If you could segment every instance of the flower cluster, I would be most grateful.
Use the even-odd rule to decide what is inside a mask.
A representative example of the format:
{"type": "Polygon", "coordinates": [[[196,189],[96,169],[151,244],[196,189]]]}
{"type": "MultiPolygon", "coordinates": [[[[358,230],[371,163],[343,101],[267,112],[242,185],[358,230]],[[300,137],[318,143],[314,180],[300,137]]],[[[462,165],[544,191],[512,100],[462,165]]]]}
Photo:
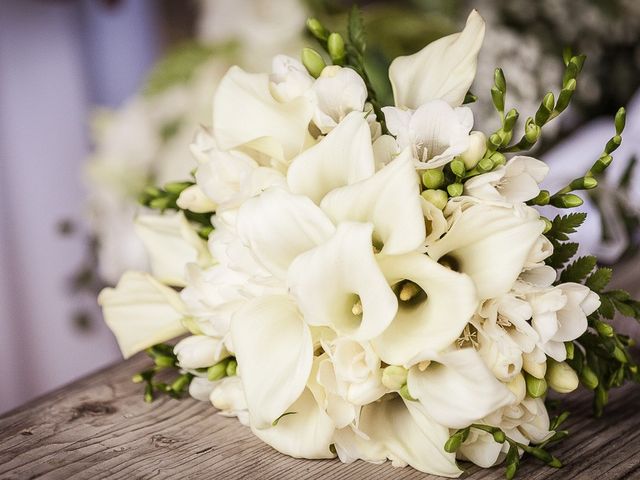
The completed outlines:
{"type": "MultiPolygon", "coordinates": [[[[343,461],[391,462],[437,475],[456,477],[461,473],[456,457],[487,467],[539,445],[557,437],[543,401],[547,386],[564,394],[578,388],[578,374],[566,361],[574,357],[569,345],[587,331],[590,316],[601,306],[599,296],[582,283],[558,280],[556,269],[547,264],[556,245],[545,235],[553,226],[530,205],[549,203],[549,195],[538,187],[549,169],[543,162],[527,156],[506,157],[494,147],[511,139],[508,114],[501,132],[488,136],[473,129],[473,113],[464,103],[473,78],[486,25],[474,10],[462,32],[435,41],[416,54],[395,59],[389,71],[396,104],[379,109],[357,57],[362,53],[358,32],[352,27],[349,43],[311,23],[335,64],[326,66],[320,56],[306,50],[303,63],[287,56],[275,56],[271,74],[252,74],[233,66],[222,79],[214,98],[212,128],[202,128],[190,148],[197,162],[194,181],[174,187],[178,214],[150,217],[137,224],[152,262],[152,274],[128,271],[115,289],[104,289],[99,301],[126,357],[188,331],[172,351],[151,349],[158,366],[175,365],[183,372],[172,393],[189,384],[189,393],[250,426],[255,435],[285,454],[306,458],[339,458],[343,461]],[[212,229],[204,241],[187,215],[210,214],[212,229]],[[343,65],[354,57],[355,69],[343,65]]],[[[568,190],[550,198],[571,204],[568,190]]],[[[138,378],[153,386],[151,370],[138,378]]],[[[498,95],[507,87],[498,82],[498,95]]]]}

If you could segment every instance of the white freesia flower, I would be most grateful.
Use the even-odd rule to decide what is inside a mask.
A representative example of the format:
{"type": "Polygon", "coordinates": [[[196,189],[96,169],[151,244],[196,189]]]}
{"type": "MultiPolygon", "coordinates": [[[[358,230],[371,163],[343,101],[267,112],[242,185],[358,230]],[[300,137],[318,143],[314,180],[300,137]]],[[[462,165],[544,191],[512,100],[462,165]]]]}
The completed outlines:
{"type": "Polygon", "coordinates": [[[333,65],[324,68],[320,76],[311,87],[317,104],[313,118],[313,122],[323,134],[328,133],[352,111],[363,112],[368,93],[364,81],[353,69],[333,65]]]}
{"type": "Polygon", "coordinates": [[[496,297],[508,291],[520,274],[532,248],[545,227],[535,210],[528,207],[517,208],[506,205],[476,202],[468,197],[459,197],[458,201],[450,201],[445,211],[451,222],[449,230],[442,238],[427,248],[429,256],[437,260],[445,260],[457,270],[470,276],[475,283],[480,299],[496,297]]]}
{"type": "Polygon", "coordinates": [[[406,110],[395,107],[384,107],[383,110],[389,131],[396,137],[400,149],[411,148],[418,168],[436,168],[441,167],[449,162],[455,157],[467,151],[470,145],[470,139],[469,134],[473,125],[473,115],[470,109],[466,107],[459,107],[453,108],[443,100],[435,99],[422,104],[415,110],[406,110]]]}
{"type": "Polygon", "coordinates": [[[209,398],[213,390],[218,382],[210,382],[207,378],[203,377],[194,376],[189,386],[189,395],[193,398],[199,401],[205,402],[209,401],[209,398]]]}
{"type": "Polygon", "coordinates": [[[471,178],[464,184],[465,194],[485,200],[494,201],[505,201],[513,203],[525,202],[537,196],[540,192],[539,185],[545,177],[549,169],[545,163],[531,157],[517,156],[509,160],[506,165],[490,172],[471,178]]]}
{"type": "Polygon", "coordinates": [[[138,352],[156,344],[169,340],[186,332],[181,320],[185,314],[185,308],[177,292],[161,283],[148,274],[139,272],[127,272],[121,279],[116,288],[106,288],[99,295],[98,302],[102,308],[105,321],[114,334],[124,357],[127,358],[138,352]]]}
{"type": "Polygon", "coordinates": [[[212,213],[215,211],[216,205],[210,198],[206,196],[199,185],[192,185],[181,192],[176,202],[178,207],[184,210],[189,210],[196,213],[212,213]]]}
{"type": "Polygon", "coordinates": [[[205,266],[213,263],[205,243],[197,234],[186,219],[182,211],[173,214],[157,215],[141,215],[135,220],[136,231],[143,242],[149,254],[152,272],[155,277],[168,284],[176,286],[185,286],[185,265],[192,262],[205,266]]]}
{"type": "Polygon", "coordinates": [[[226,357],[228,353],[224,347],[223,342],[219,339],[205,335],[193,335],[183,339],[175,345],[174,352],[181,367],[187,369],[196,369],[209,367],[226,357]]]}
{"type": "Polygon", "coordinates": [[[250,74],[237,67],[232,67],[221,81],[214,98],[213,128],[214,138],[220,149],[227,150],[242,147],[264,154],[280,162],[286,163],[301,152],[308,137],[308,124],[313,113],[313,103],[304,97],[299,97],[289,102],[278,102],[271,93],[269,86],[270,82],[267,74],[250,74]]]}
{"type": "Polygon", "coordinates": [[[275,99],[281,102],[289,102],[297,98],[308,94],[314,82],[314,78],[310,75],[300,61],[294,58],[284,55],[276,55],[272,62],[272,72],[269,78],[270,84],[271,92],[275,99]]]}
{"type": "Polygon", "coordinates": [[[414,55],[399,57],[392,62],[389,71],[396,107],[416,109],[432,99],[442,99],[454,107],[460,106],[475,77],[478,53],[484,37],[485,25],[484,20],[474,9],[469,16],[464,30],[460,33],[453,34],[432,42],[414,55]]]}
{"type": "Polygon", "coordinates": [[[215,383],[215,386],[209,395],[209,400],[214,407],[218,409],[220,414],[224,416],[237,417],[242,424],[249,425],[249,414],[247,408],[246,398],[244,392],[241,379],[237,376],[226,377],[215,383]]]}

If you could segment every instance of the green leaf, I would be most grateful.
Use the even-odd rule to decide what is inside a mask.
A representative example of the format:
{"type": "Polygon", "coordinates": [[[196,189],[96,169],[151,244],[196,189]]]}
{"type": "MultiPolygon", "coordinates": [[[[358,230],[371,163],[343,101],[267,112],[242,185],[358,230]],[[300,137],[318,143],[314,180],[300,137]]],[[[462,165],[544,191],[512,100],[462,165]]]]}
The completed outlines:
{"type": "Polygon", "coordinates": [[[594,273],[587,278],[585,285],[592,290],[598,293],[602,291],[606,287],[610,281],[612,276],[612,272],[613,272],[611,268],[598,268],[594,273]]]}
{"type": "Polygon", "coordinates": [[[587,214],[583,212],[577,212],[561,216],[561,214],[555,217],[552,223],[552,227],[546,235],[550,238],[554,238],[561,241],[568,240],[568,235],[574,233],[578,227],[580,227],[586,218],[587,214]]]}
{"type": "Polygon", "coordinates": [[[366,35],[361,13],[358,7],[355,4],[349,14],[348,25],[348,35],[351,44],[362,58],[366,49],[366,35]]]}
{"type": "Polygon", "coordinates": [[[567,282],[573,282],[580,283],[592,272],[596,265],[597,261],[596,257],[592,256],[586,256],[579,258],[572,263],[561,273],[559,281],[562,283],[567,282]]]}
{"type": "Polygon", "coordinates": [[[576,253],[578,249],[578,243],[573,242],[569,242],[563,243],[554,242],[554,251],[553,255],[549,257],[546,261],[547,264],[557,270],[561,269],[576,253]]]}

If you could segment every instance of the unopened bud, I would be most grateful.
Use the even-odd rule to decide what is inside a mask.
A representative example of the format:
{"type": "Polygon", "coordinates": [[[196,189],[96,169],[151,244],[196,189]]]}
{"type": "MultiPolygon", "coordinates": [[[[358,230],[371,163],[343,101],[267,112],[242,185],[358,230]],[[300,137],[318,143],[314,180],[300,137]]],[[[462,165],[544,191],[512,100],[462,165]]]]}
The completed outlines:
{"type": "Polygon", "coordinates": [[[617,135],[621,135],[624,129],[626,121],[626,111],[624,108],[620,108],[616,113],[614,122],[617,135]]]}
{"type": "Polygon", "coordinates": [[[464,188],[462,184],[460,183],[454,183],[447,186],[447,191],[451,197],[456,197],[462,195],[464,188]]]}
{"type": "Polygon", "coordinates": [[[338,33],[331,33],[328,38],[327,43],[327,48],[330,56],[333,62],[340,65],[344,63],[345,55],[345,44],[342,36],[338,33]]]}
{"type": "Polygon", "coordinates": [[[569,393],[575,390],[579,384],[579,380],[575,371],[565,362],[557,362],[551,359],[550,358],[545,379],[551,388],[559,393],[569,393]]]}
{"type": "Polygon", "coordinates": [[[477,170],[481,172],[481,173],[485,173],[491,171],[494,167],[493,161],[489,158],[482,158],[484,159],[480,160],[476,166],[477,170]]]}
{"type": "Polygon", "coordinates": [[[478,162],[482,159],[487,149],[486,145],[487,141],[485,134],[479,131],[472,131],[469,136],[469,148],[458,157],[464,162],[465,167],[469,170],[475,167],[478,162]]]}
{"type": "Polygon", "coordinates": [[[530,143],[535,143],[540,136],[541,132],[541,128],[537,125],[532,122],[525,125],[525,139],[530,143]]]}
{"type": "Polygon", "coordinates": [[[574,208],[582,205],[583,201],[580,197],[574,194],[564,194],[560,195],[551,197],[550,203],[554,206],[560,208],[574,208]]]}
{"type": "Polygon", "coordinates": [[[303,64],[311,76],[318,78],[321,74],[326,65],[325,61],[320,54],[316,51],[310,48],[303,48],[301,58],[303,64]]]}
{"type": "Polygon", "coordinates": [[[428,189],[437,189],[443,184],[445,179],[444,174],[441,169],[427,169],[422,174],[422,182],[424,186],[428,189]]]}
{"type": "Polygon", "coordinates": [[[524,399],[526,395],[526,382],[523,373],[517,373],[507,384],[507,386],[512,393],[516,396],[516,403],[520,403],[524,399]]]}
{"type": "Polygon", "coordinates": [[[530,354],[523,354],[523,368],[526,372],[535,377],[540,379],[544,378],[546,372],[547,364],[546,362],[536,363],[530,354]]]}
{"type": "Polygon", "coordinates": [[[506,164],[506,157],[501,153],[496,151],[491,154],[489,158],[491,159],[495,167],[496,166],[502,166],[506,164]]]}
{"type": "Polygon", "coordinates": [[[221,379],[226,376],[226,372],[227,362],[224,360],[208,368],[207,373],[207,377],[209,381],[216,381],[221,379]]]}
{"type": "Polygon", "coordinates": [[[234,359],[232,359],[228,361],[225,372],[227,376],[232,376],[236,375],[237,367],[237,361],[234,359]]]}
{"type": "Polygon", "coordinates": [[[526,375],[525,379],[526,381],[526,387],[528,395],[533,398],[537,398],[542,397],[546,393],[547,389],[547,384],[544,378],[540,379],[530,375],[526,375]]]}
{"type": "Polygon", "coordinates": [[[585,365],[582,370],[580,374],[580,380],[583,385],[589,389],[594,390],[598,386],[599,382],[598,378],[594,371],[589,367],[585,365]]]}
{"type": "Polygon", "coordinates": [[[408,385],[406,384],[400,388],[399,392],[400,396],[406,400],[411,401],[417,401],[409,392],[408,385]]]}
{"type": "Polygon", "coordinates": [[[198,185],[191,185],[180,193],[176,203],[182,209],[191,211],[195,213],[205,213],[214,212],[216,208],[216,204],[210,199],[204,193],[198,185]]]}
{"type": "Polygon", "coordinates": [[[306,24],[307,28],[312,34],[316,38],[323,41],[327,40],[329,34],[328,32],[318,19],[314,18],[308,18],[306,24]]]}
{"type": "Polygon", "coordinates": [[[601,336],[606,337],[613,337],[614,333],[615,333],[613,327],[610,325],[602,321],[598,320],[595,324],[595,327],[597,331],[601,336]]]}
{"type": "Polygon", "coordinates": [[[543,234],[545,234],[550,231],[553,226],[553,223],[546,217],[541,216],[540,218],[543,222],[544,220],[545,226],[543,232],[543,234]]]}
{"type": "Polygon", "coordinates": [[[510,132],[512,131],[519,116],[519,114],[516,109],[511,109],[506,115],[503,122],[503,130],[506,132],[510,132]]]}
{"type": "Polygon", "coordinates": [[[541,190],[537,196],[531,200],[532,204],[541,206],[548,205],[550,200],[550,194],[548,190],[541,190]]]}
{"type": "Polygon", "coordinates": [[[448,200],[448,195],[444,190],[439,190],[429,189],[431,190],[426,190],[421,193],[422,197],[426,200],[433,204],[437,208],[441,210],[445,208],[448,200]]]}
{"type": "Polygon", "coordinates": [[[454,159],[450,164],[451,171],[458,177],[462,177],[465,175],[466,171],[465,165],[463,161],[459,159],[454,159]]]}
{"type": "Polygon", "coordinates": [[[395,391],[399,391],[402,387],[407,382],[408,370],[403,367],[391,365],[383,369],[381,383],[386,387],[391,390],[395,391]]]}
{"type": "Polygon", "coordinates": [[[494,72],[494,83],[497,89],[504,93],[505,93],[507,89],[505,76],[501,68],[496,68],[494,72]]]}

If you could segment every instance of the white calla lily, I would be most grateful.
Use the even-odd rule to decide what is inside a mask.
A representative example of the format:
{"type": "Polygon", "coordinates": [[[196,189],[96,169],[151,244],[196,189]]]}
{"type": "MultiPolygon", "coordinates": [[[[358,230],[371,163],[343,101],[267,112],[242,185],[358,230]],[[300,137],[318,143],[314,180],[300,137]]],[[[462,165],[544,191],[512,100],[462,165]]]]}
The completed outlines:
{"type": "Polygon", "coordinates": [[[251,419],[253,433],[263,441],[282,453],[297,458],[315,459],[332,458],[336,456],[330,449],[335,429],[333,422],[319,405],[309,389],[305,389],[298,399],[291,405],[286,415],[282,416],[275,425],[265,429],[259,429],[254,426],[253,415],[251,419]]]}
{"type": "Polygon", "coordinates": [[[202,266],[207,266],[211,264],[212,260],[208,250],[206,242],[199,237],[182,212],[178,212],[174,214],[154,215],[141,215],[136,218],[135,225],[136,232],[143,242],[150,257],[151,270],[154,276],[165,283],[176,286],[185,286],[185,266],[189,263],[197,263],[202,266]]]}
{"type": "Polygon", "coordinates": [[[420,169],[428,169],[441,167],[451,161],[455,157],[468,150],[470,143],[470,138],[469,134],[473,125],[473,115],[469,107],[461,107],[453,108],[443,100],[436,99],[423,104],[414,111],[410,110],[403,110],[396,107],[384,107],[383,110],[389,131],[396,137],[400,149],[411,148],[416,161],[416,167],[420,169]]]}
{"type": "Polygon", "coordinates": [[[497,297],[507,292],[512,286],[522,271],[530,252],[544,228],[544,224],[535,210],[529,207],[516,208],[510,205],[475,202],[468,197],[460,197],[458,202],[449,202],[445,214],[450,216],[452,223],[447,234],[427,248],[428,255],[437,261],[446,256],[447,263],[454,264],[457,270],[470,276],[474,280],[480,300],[497,297]]]}
{"type": "Polygon", "coordinates": [[[390,285],[396,285],[408,280],[419,287],[419,291],[408,300],[399,302],[397,315],[389,327],[377,338],[373,340],[374,348],[382,360],[391,365],[408,365],[412,358],[424,349],[440,351],[451,345],[460,335],[478,305],[474,284],[469,277],[446,268],[421,253],[410,253],[398,256],[384,256],[379,259],[380,267],[390,285]]]}
{"type": "Polygon", "coordinates": [[[432,361],[424,371],[417,366],[410,369],[407,381],[409,393],[420,402],[429,416],[448,428],[463,428],[481,419],[495,411],[515,401],[515,396],[506,385],[499,381],[485,365],[477,352],[471,347],[439,354],[428,354],[420,355],[420,361],[432,361]]]}
{"type": "Polygon", "coordinates": [[[330,326],[338,333],[364,341],[378,336],[391,322],[397,312],[397,300],[377,264],[372,247],[372,236],[373,226],[369,224],[346,222],[339,225],[334,236],[325,243],[301,255],[294,261],[289,270],[288,285],[302,312],[307,323],[314,326],[330,326]]]}
{"type": "Polygon", "coordinates": [[[332,191],[323,198],[321,207],[335,223],[346,221],[370,222],[374,225],[373,242],[384,254],[394,254],[405,253],[416,249],[424,243],[426,232],[418,185],[419,179],[413,166],[411,152],[407,149],[389,164],[370,178],[332,191]]]}
{"type": "Polygon", "coordinates": [[[396,396],[390,399],[372,403],[363,407],[360,419],[359,428],[375,444],[382,445],[390,459],[407,464],[420,471],[431,474],[447,477],[458,477],[462,472],[457,466],[455,460],[455,454],[444,452],[444,446],[449,437],[449,429],[435,422],[417,402],[404,401],[401,397],[396,396]]]}
{"type": "Polygon", "coordinates": [[[221,149],[228,150],[242,146],[256,151],[282,162],[287,162],[300,152],[308,137],[308,125],[313,113],[313,103],[305,97],[299,97],[289,102],[278,102],[271,94],[268,74],[249,74],[235,65],[227,73],[220,82],[214,98],[213,129],[215,141],[221,149]]]}
{"type": "Polygon", "coordinates": [[[485,29],[484,19],[474,9],[469,16],[462,32],[446,36],[431,43],[414,55],[397,57],[391,64],[389,71],[396,106],[406,108],[416,108],[430,100],[442,99],[454,107],[462,104],[476,73],[478,53],[483,41],[485,29]]]}
{"type": "Polygon", "coordinates": [[[115,288],[106,288],[99,294],[98,303],[102,308],[105,321],[114,334],[124,357],[128,358],[134,354],[156,344],[169,340],[186,332],[181,320],[185,313],[185,308],[177,292],[159,282],[147,273],[129,271],[125,273],[115,288]]]}
{"type": "Polygon", "coordinates": [[[295,304],[290,297],[283,295],[261,297],[250,301],[234,315],[231,326],[231,333],[240,375],[244,389],[252,425],[256,429],[269,428],[275,420],[285,413],[303,392],[311,371],[313,356],[313,346],[310,332],[295,304]]]}
{"type": "Polygon", "coordinates": [[[531,157],[521,156],[515,156],[507,162],[505,166],[497,168],[493,171],[469,179],[464,185],[465,194],[485,200],[494,201],[505,201],[515,203],[525,202],[537,196],[540,192],[539,185],[548,173],[549,167],[541,161],[531,157]]]}
{"type": "Polygon", "coordinates": [[[327,193],[336,188],[351,184],[369,177],[374,174],[375,168],[370,129],[362,112],[352,112],[335,128],[317,144],[311,147],[294,159],[287,173],[287,182],[292,192],[305,195],[309,197],[318,204],[327,193]]]}
{"type": "Polygon", "coordinates": [[[321,209],[305,196],[292,194],[282,189],[272,188],[245,202],[239,211],[237,222],[238,235],[250,248],[252,253],[260,263],[274,275],[280,278],[285,278],[288,267],[297,256],[327,240],[334,233],[335,227],[321,209]]]}

